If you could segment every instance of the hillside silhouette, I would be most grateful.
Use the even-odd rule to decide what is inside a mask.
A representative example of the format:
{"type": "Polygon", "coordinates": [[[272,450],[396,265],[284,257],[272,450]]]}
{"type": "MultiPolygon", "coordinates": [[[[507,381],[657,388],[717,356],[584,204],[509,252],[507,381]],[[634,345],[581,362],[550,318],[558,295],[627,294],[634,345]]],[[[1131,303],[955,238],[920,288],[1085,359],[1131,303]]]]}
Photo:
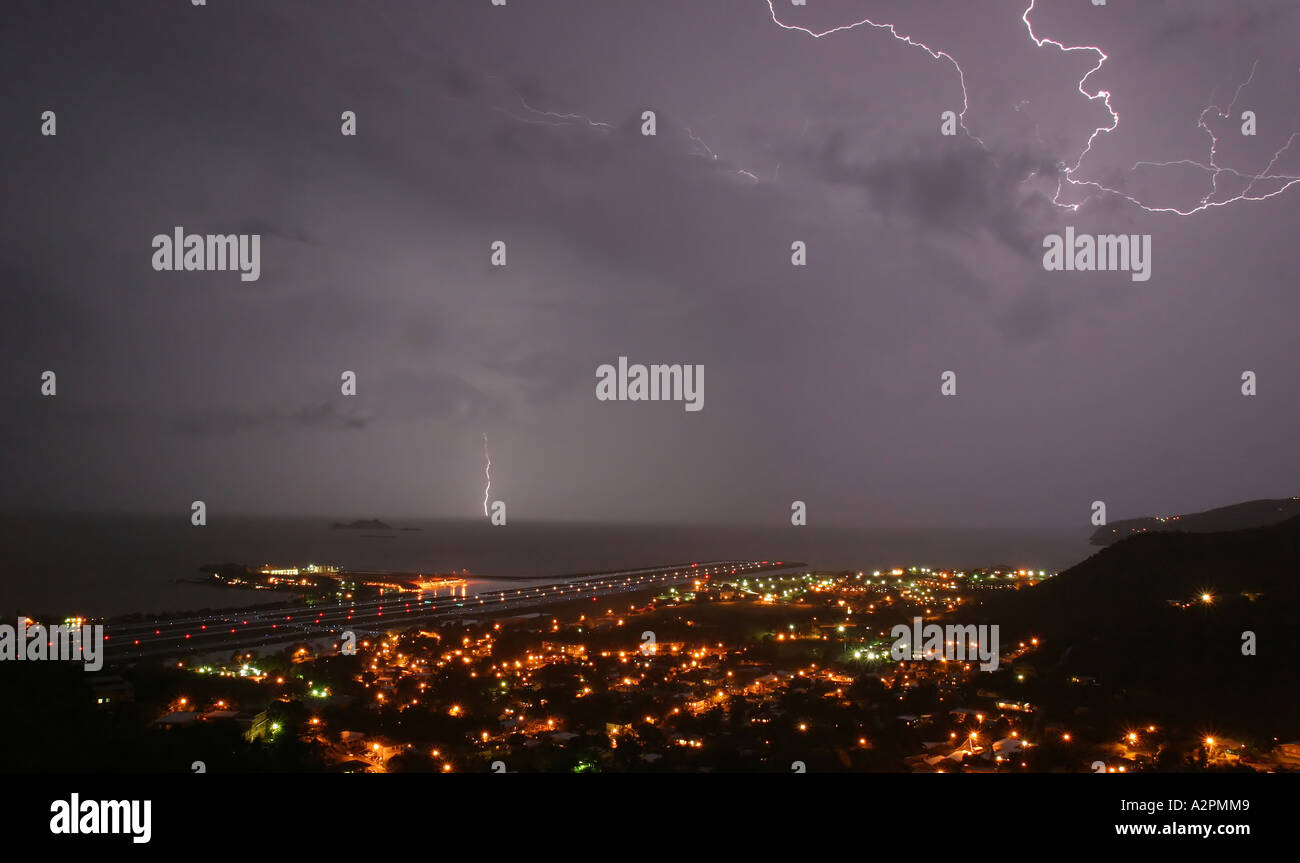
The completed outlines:
{"type": "Polygon", "coordinates": [[[1300,515],[1300,498],[1254,500],[1200,512],[1166,517],[1147,517],[1114,521],[1098,528],[1089,538],[1093,545],[1107,545],[1136,534],[1159,531],[1176,531],[1198,533],[1230,531],[1272,525],[1300,515]]]}
{"type": "Polygon", "coordinates": [[[1164,715],[1184,715],[1188,721],[1220,722],[1264,736],[1282,733],[1300,709],[1300,676],[1297,672],[1300,649],[1300,516],[1273,526],[1218,533],[1163,532],[1142,534],[1120,541],[1039,586],[995,594],[981,603],[977,615],[983,622],[1001,625],[1003,643],[1038,636],[1044,645],[1030,660],[1039,672],[1095,677],[1101,685],[1164,715]],[[1256,634],[1256,656],[1242,655],[1243,632],[1256,634]]]}

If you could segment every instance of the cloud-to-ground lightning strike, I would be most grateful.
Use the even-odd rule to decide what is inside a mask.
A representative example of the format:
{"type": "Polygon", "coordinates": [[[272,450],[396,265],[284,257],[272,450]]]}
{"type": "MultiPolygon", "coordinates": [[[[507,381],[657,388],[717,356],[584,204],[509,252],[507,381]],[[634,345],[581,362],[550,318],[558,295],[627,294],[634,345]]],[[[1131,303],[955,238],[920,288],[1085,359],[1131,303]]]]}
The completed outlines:
{"type": "Polygon", "coordinates": [[[489,499],[491,483],[490,471],[491,465],[490,454],[488,448],[488,440],[485,432],[483,436],[485,467],[485,474],[486,484],[483,505],[485,517],[489,515],[489,499]]]}

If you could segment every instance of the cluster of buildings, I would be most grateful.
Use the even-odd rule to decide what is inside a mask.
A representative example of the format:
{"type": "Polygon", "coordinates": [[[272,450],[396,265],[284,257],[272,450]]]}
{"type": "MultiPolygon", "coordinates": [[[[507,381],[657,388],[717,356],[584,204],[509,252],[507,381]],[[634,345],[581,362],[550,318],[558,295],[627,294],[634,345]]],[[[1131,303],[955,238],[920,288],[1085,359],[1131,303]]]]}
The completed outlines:
{"type": "MultiPolygon", "coordinates": [[[[527,613],[452,619],[389,631],[360,643],[356,655],[296,655],[290,678],[265,676],[282,699],[308,702],[295,728],[276,729],[313,742],[323,763],[333,770],[471,772],[678,770],[863,770],[929,772],[1003,772],[1047,770],[1128,772],[1152,768],[1170,739],[1150,728],[1098,730],[1059,708],[1045,708],[1035,693],[1039,678],[1033,662],[1038,639],[1003,644],[997,672],[981,672],[978,661],[894,660],[890,653],[890,626],[915,615],[934,620],[969,601],[969,591],[1047,577],[1041,572],[988,570],[965,573],[914,568],[871,572],[726,575],[609,599],[571,598],[527,613]]],[[[1250,763],[1247,748],[1235,741],[1198,742],[1203,767],[1250,763]]],[[[1062,683],[1081,705],[1103,689],[1093,677],[1078,674],[1062,683]]]]}
{"type": "Polygon", "coordinates": [[[225,565],[208,569],[214,584],[237,588],[286,591],[323,599],[343,601],[388,594],[425,594],[436,597],[442,589],[450,594],[459,591],[463,596],[466,591],[468,573],[430,573],[344,570],[338,566],[309,563],[304,565],[267,565],[259,566],[225,565]]]}

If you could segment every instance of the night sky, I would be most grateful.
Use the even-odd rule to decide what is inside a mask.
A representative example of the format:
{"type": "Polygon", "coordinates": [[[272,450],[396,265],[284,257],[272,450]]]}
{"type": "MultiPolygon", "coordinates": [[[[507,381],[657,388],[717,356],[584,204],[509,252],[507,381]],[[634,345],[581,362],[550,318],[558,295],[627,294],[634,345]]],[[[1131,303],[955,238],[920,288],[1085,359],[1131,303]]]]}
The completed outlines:
{"type": "Polygon", "coordinates": [[[1109,91],[1119,128],[1099,134],[1071,177],[1122,192],[1062,182],[1110,112],[1078,89],[1099,53],[1036,44],[1022,19],[1028,0],[917,2],[745,0],[553,0],[377,2],[7,2],[0,23],[3,314],[0,318],[0,507],[9,511],[173,512],[186,519],[193,499],[220,513],[482,518],[485,433],[492,454],[492,498],[506,501],[511,520],[789,523],[791,500],[806,500],[810,525],[1088,527],[1091,501],[1106,500],[1111,518],[1178,512],[1295,493],[1300,473],[1296,266],[1300,203],[1300,140],[1256,183],[1224,170],[1210,207],[1212,132],[1216,165],[1257,176],[1300,127],[1300,6],[1289,2],[1039,0],[1029,19],[1038,38],[1103,49],[1108,58],[1084,89],[1109,91]],[[197,233],[260,233],[261,279],[245,283],[235,272],[154,272],[151,239],[178,226],[197,233]],[[704,410],[688,413],[679,402],[598,402],[596,367],[628,360],[705,366],[704,410]],[[1043,236],[1065,231],[1152,235],[1152,275],[1043,271],[1043,236]],[[871,25],[819,34],[869,17],[944,54],[938,58],[871,25]],[[965,134],[940,135],[941,113],[962,108],[965,81],[965,134]],[[489,265],[493,241],[507,242],[508,267],[489,265]],[[1258,396],[1241,395],[1242,371],[1258,373],[1258,396]],[[1258,135],[1241,135],[1241,111],[1257,112],[1258,135]],[[41,396],[42,371],[57,372],[57,396],[41,396]],[[340,394],[342,371],[356,371],[358,395],[340,394]],[[943,371],[957,372],[957,396],[940,395],[943,371]],[[808,266],[791,266],[793,241],[807,243],[808,266]],[[641,135],[642,111],[657,112],[657,135],[641,135]],[[57,113],[57,136],[40,134],[44,110],[57,113]],[[345,110],[357,112],[357,135],[339,133],[345,110]]]}

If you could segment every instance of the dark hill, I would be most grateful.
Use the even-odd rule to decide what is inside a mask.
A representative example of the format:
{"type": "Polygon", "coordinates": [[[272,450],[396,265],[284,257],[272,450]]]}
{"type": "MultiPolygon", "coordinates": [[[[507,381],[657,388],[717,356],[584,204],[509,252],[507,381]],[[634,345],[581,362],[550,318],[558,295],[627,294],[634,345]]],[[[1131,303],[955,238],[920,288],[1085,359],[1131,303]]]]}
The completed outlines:
{"type": "Polygon", "coordinates": [[[1093,545],[1107,545],[1136,534],[1159,531],[1179,531],[1193,533],[1221,532],[1272,525],[1300,514],[1300,498],[1254,500],[1197,513],[1160,517],[1149,517],[1116,521],[1097,528],[1089,539],[1093,545]]]}
{"type": "Polygon", "coordinates": [[[1189,720],[1218,721],[1256,732],[1300,737],[1300,516],[1272,526],[1220,533],[1148,533],[1122,540],[1037,587],[994,594],[982,603],[977,614],[983,622],[1000,624],[1003,643],[1038,635],[1044,646],[1030,661],[1042,672],[1090,676],[1163,714],[1182,711],[1189,720]],[[1257,656],[1242,655],[1242,633],[1249,630],[1257,636],[1257,656]],[[1198,600],[1204,591],[1213,595],[1210,603],[1198,600]]]}

